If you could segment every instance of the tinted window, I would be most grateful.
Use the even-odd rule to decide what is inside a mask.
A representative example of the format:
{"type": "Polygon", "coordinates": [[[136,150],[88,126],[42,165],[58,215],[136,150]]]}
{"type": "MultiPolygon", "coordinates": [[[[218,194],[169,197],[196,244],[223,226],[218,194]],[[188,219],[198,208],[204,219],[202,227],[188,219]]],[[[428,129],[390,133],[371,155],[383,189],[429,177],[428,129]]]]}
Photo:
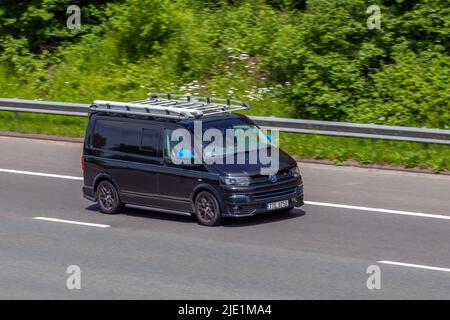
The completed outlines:
{"type": "Polygon", "coordinates": [[[93,147],[101,149],[112,150],[125,152],[138,153],[140,144],[140,128],[134,127],[133,128],[132,123],[127,123],[119,121],[101,120],[97,120],[95,126],[94,132],[93,147]]]}
{"type": "Polygon", "coordinates": [[[165,129],[164,132],[164,157],[169,157],[171,156],[171,152],[173,148],[177,143],[176,141],[171,141],[171,135],[173,131],[173,129],[165,129]]]}
{"type": "Polygon", "coordinates": [[[126,128],[122,128],[122,140],[120,148],[120,151],[132,153],[139,153],[139,149],[140,145],[139,146],[140,136],[140,128],[136,127],[128,127],[126,128]]]}
{"type": "Polygon", "coordinates": [[[97,120],[95,124],[93,143],[93,146],[96,148],[114,150],[118,150],[122,139],[122,133],[121,122],[117,121],[97,120]]]}
{"type": "Polygon", "coordinates": [[[160,141],[159,130],[153,129],[143,129],[142,132],[142,136],[141,149],[145,155],[157,157],[160,156],[159,149],[160,144],[159,143],[160,141]]]}
{"type": "MultiPolygon", "coordinates": [[[[164,145],[163,147],[164,157],[169,158],[172,156],[172,151],[174,148],[176,146],[181,142],[183,141],[183,138],[179,137],[178,140],[172,140],[172,135],[174,131],[174,129],[164,129],[164,145]]],[[[191,146],[186,149],[193,150],[194,150],[194,146],[192,137],[189,132],[185,129],[180,128],[176,130],[186,130],[186,133],[189,134],[189,138],[191,142],[191,146]]]]}

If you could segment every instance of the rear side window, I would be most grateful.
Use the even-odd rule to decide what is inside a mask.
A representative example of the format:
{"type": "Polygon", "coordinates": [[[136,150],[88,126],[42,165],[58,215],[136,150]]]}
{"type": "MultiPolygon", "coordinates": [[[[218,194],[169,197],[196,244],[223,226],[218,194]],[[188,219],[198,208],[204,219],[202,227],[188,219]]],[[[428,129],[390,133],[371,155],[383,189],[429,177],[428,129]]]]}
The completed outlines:
{"type": "Polygon", "coordinates": [[[156,157],[160,157],[160,133],[158,129],[157,128],[153,129],[144,128],[142,131],[141,149],[145,155],[156,157]]]}
{"type": "Polygon", "coordinates": [[[136,127],[124,127],[126,128],[122,128],[122,140],[120,146],[120,151],[130,153],[139,153],[140,145],[139,146],[140,138],[140,128],[136,127]]]}
{"type": "Polygon", "coordinates": [[[94,148],[119,151],[122,140],[122,130],[123,124],[119,121],[97,120],[95,124],[93,140],[93,146],[94,148]]]}
{"type": "Polygon", "coordinates": [[[109,120],[97,120],[94,127],[93,144],[92,144],[94,148],[105,150],[117,151],[134,154],[155,157],[161,157],[160,136],[159,128],[155,127],[149,128],[145,128],[137,123],[109,120]]]}

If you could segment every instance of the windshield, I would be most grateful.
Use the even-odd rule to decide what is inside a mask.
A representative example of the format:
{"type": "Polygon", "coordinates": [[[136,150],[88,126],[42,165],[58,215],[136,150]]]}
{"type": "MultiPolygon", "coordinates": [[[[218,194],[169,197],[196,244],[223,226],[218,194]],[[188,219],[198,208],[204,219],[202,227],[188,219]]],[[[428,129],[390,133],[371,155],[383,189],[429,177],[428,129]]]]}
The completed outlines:
{"type": "Polygon", "coordinates": [[[208,158],[213,157],[219,157],[232,155],[237,153],[246,152],[257,151],[261,149],[266,149],[271,146],[271,135],[266,135],[266,133],[249,120],[242,118],[233,118],[235,119],[212,121],[203,123],[203,156],[208,158]]]}

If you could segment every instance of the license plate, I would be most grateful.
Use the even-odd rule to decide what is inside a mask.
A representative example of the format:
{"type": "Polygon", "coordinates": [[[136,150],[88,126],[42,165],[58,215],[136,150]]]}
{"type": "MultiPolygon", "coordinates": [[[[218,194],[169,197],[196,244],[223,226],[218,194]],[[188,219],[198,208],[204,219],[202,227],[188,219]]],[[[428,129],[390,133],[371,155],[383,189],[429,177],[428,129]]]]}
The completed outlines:
{"type": "Polygon", "coordinates": [[[269,203],[266,204],[266,209],[269,210],[274,210],[288,207],[289,205],[289,200],[282,200],[284,201],[280,201],[269,203]]]}

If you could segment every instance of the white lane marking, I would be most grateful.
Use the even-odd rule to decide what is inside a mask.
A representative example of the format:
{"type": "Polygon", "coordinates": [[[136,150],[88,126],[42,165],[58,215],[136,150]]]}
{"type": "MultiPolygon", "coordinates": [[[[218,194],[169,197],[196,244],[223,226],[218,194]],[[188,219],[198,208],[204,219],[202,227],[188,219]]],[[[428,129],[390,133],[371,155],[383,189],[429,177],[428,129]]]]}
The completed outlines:
{"type": "Polygon", "coordinates": [[[322,206],[340,208],[355,210],[367,211],[393,214],[402,215],[414,216],[418,217],[431,218],[439,219],[450,220],[450,216],[434,214],[423,213],[419,212],[412,212],[397,210],[384,209],[358,206],[345,205],[341,204],[328,203],[308,201],[305,201],[305,204],[318,206],[322,206]]]}
{"type": "Polygon", "coordinates": [[[33,217],[33,219],[40,220],[55,222],[72,224],[88,226],[103,228],[107,228],[111,226],[109,225],[102,224],[90,223],[82,222],[67,220],[58,219],[54,218],[40,217],[33,217]]]}
{"type": "MultiPolygon", "coordinates": [[[[433,214],[424,213],[418,212],[412,212],[397,210],[386,209],[347,205],[330,203],[309,201],[305,201],[305,204],[311,205],[331,207],[348,209],[353,210],[367,211],[393,214],[402,215],[414,216],[418,217],[431,218],[439,219],[450,220],[450,216],[433,214]]],[[[75,180],[84,180],[80,177],[63,175],[44,173],[27,171],[23,171],[7,169],[1,169],[0,167],[0,172],[30,175],[57,178],[75,180]]]]}
{"type": "Polygon", "coordinates": [[[81,177],[79,177],[64,175],[53,174],[36,172],[27,171],[23,171],[7,169],[1,169],[0,167],[0,172],[9,173],[21,174],[26,175],[30,175],[46,177],[57,178],[75,180],[83,180],[83,178],[81,177]]]}
{"type": "Polygon", "coordinates": [[[415,264],[405,263],[390,261],[377,261],[377,263],[384,264],[386,264],[400,266],[415,268],[431,270],[437,271],[450,272],[450,268],[435,267],[431,266],[421,265],[415,264]]]}

